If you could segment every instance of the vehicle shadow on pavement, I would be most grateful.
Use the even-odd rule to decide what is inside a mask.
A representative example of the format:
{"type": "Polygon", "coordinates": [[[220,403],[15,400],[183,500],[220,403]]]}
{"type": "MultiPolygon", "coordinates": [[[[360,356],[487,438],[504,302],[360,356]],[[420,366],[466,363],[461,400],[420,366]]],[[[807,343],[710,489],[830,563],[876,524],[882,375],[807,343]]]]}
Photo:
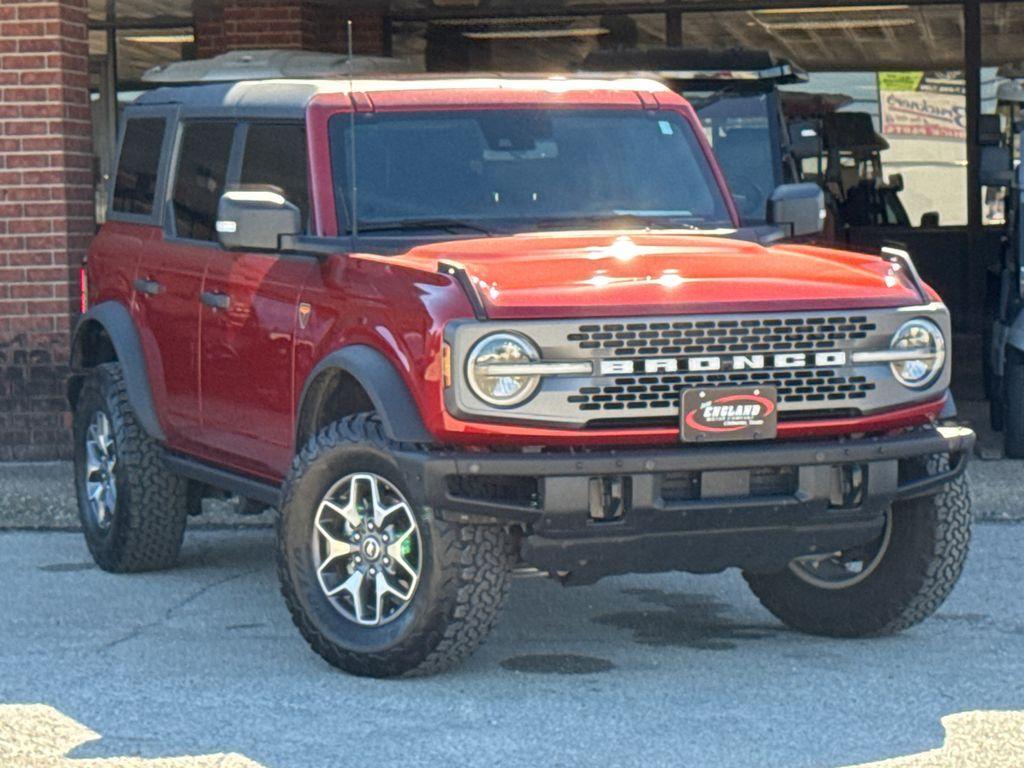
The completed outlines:
{"type": "Polygon", "coordinates": [[[729,605],[709,595],[672,592],[652,588],[622,589],[622,595],[638,598],[641,602],[659,608],[616,612],[592,617],[596,623],[632,631],[634,642],[652,646],[669,646],[718,651],[735,649],[737,641],[756,640],[772,637],[785,630],[778,626],[731,622],[726,615],[730,610],[729,605]]]}

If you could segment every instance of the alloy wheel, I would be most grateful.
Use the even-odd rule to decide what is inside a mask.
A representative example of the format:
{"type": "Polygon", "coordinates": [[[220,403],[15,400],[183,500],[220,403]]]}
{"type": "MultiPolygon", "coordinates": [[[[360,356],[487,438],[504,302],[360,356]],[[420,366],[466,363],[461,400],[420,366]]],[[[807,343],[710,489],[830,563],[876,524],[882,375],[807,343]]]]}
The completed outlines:
{"type": "Polygon", "coordinates": [[[89,513],[93,522],[99,530],[105,531],[109,529],[112,523],[117,501],[116,474],[117,459],[112,427],[108,416],[102,411],[96,411],[87,431],[85,443],[85,482],[89,513]]]}
{"type": "Polygon", "coordinates": [[[320,502],[316,512],[312,537],[313,560],[321,589],[334,608],[346,618],[362,626],[380,626],[396,619],[410,603],[418,585],[422,563],[420,531],[411,507],[399,490],[385,478],[371,473],[357,473],[346,476],[333,485],[320,502]]]}
{"type": "Polygon", "coordinates": [[[891,538],[892,528],[892,515],[891,511],[886,514],[885,524],[881,536],[873,542],[850,550],[801,556],[793,559],[789,565],[790,570],[800,579],[811,585],[822,589],[835,590],[846,589],[862,582],[875,571],[887,552],[891,538]]]}

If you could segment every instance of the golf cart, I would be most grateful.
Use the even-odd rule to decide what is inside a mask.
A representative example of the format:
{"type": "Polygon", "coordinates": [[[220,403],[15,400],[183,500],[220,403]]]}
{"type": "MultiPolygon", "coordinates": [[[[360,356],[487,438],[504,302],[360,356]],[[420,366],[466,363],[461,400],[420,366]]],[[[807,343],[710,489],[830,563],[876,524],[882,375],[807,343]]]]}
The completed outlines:
{"type": "MultiPolygon", "coordinates": [[[[722,168],[744,224],[756,228],[773,229],[767,219],[768,202],[777,186],[800,181],[798,161],[781,109],[779,85],[806,81],[808,76],[802,70],[766,51],[739,49],[721,51],[681,48],[619,49],[592,51],[584,61],[580,70],[587,72],[639,72],[658,78],[687,98],[696,111],[722,168]]],[[[816,148],[818,137],[808,137],[816,148]]]]}
{"type": "MultiPolygon", "coordinates": [[[[828,228],[836,239],[846,240],[849,227],[912,226],[899,196],[903,188],[902,175],[895,174],[884,180],[881,153],[889,147],[888,142],[876,132],[870,114],[861,112],[838,111],[853,100],[848,97],[834,94],[811,94],[799,92],[782,93],[783,112],[788,122],[795,152],[801,162],[800,170],[804,181],[815,181],[825,190],[830,220],[828,228]],[[809,137],[819,136],[821,141],[798,141],[794,137],[805,135],[809,137]]],[[[931,215],[928,222],[931,227],[938,224],[931,215]]]]}
{"type": "Polygon", "coordinates": [[[1002,200],[1005,221],[1000,258],[988,272],[984,334],[984,373],[986,394],[989,400],[992,428],[1004,432],[1004,452],[1010,458],[1024,458],[1024,310],[1024,232],[1021,225],[1022,199],[1024,192],[1024,167],[1021,163],[1021,135],[1024,112],[1024,80],[1010,80],[1000,85],[997,92],[997,115],[983,115],[979,133],[981,148],[981,182],[990,189],[1005,190],[1002,200]]]}

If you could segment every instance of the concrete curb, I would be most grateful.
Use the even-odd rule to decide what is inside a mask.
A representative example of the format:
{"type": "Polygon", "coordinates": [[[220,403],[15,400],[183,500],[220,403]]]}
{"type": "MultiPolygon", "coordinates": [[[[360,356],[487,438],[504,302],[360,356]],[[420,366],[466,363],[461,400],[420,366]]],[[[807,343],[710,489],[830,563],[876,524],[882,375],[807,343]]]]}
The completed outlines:
{"type": "MultiPolygon", "coordinates": [[[[0,463],[0,529],[79,530],[71,463],[64,461],[49,462],[0,463]]],[[[968,469],[976,519],[991,521],[1024,521],[1024,461],[1001,460],[997,461],[974,460],[968,469]]],[[[202,515],[190,521],[189,526],[228,527],[270,525],[273,521],[272,513],[268,512],[257,516],[241,516],[234,512],[232,505],[220,502],[206,502],[202,515]]]]}
{"type": "MultiPolygon", "coordinates": [[[[63,461],[46,462],[20,462],[0,463],[0,530],[24,529],[45,530],[80,530],[71,462],[63,461]]],[[[229,503],[206,501],[203,514],[189,521],[189,526],[215,527],[264,526],[273,523],[272,513],[268,512],[257,516],[243,516],[236,513],[229,503]]]]}

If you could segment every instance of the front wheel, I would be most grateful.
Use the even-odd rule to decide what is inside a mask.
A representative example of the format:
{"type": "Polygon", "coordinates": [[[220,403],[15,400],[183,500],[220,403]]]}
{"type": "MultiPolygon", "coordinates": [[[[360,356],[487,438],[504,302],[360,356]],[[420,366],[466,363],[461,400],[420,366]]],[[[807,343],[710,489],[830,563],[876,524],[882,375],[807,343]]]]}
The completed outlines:
{"type": "MultiPolygon", "coordinates": [[[[789,627],[812,634],[839,637],[879,636],[896,633],[929,617],[949,595],[962,570],[970,539],[971,511],[966,478],[961,475],[932,497],[896,502],[890,509],[879,537],[870,544],[847,551],[796,558],[785,571],[772,575],[743,574],[762,604],[789,627]]],[[[932,474],[949,465],[945,457],[931,457],[921,471],[932,474]]]]}
{"type": "Polygon", "coordinates": [[[376,417],[362,413],[331,424],[311,440],[296,459],[285,485],[278,525],[278,569],[283,594],[295,623],[312,648],[331,664],[356,675],[379,677],[436,673],[467,657],[485,637],[496,619],[507,590],[511,556],[505,531],[496,525],[457,525],[437,518],[430,510],[415,506],[392,454],[398,446],[386,438],[376,417]]]}

